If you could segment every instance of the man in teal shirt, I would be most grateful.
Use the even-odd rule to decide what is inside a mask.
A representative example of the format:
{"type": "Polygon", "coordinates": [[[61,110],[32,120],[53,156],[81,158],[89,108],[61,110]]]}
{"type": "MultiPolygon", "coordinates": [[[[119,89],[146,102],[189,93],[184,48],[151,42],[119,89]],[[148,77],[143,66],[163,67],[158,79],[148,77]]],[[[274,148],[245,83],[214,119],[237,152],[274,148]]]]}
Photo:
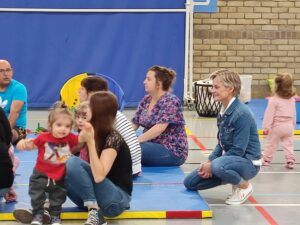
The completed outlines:
{"type": "Polygon", "coordinates": [[[11,140],[15,143],[22,138],[25,138],[26,134],[26,124],[27,102],[27,91],[25,86],[21,83],[13,79],[12,80],[13,74],[13,70],[9,62],[5,60],[0,59],[0,105],[3,109],[7,117],[12,128],[13,139],[11,140]]]}

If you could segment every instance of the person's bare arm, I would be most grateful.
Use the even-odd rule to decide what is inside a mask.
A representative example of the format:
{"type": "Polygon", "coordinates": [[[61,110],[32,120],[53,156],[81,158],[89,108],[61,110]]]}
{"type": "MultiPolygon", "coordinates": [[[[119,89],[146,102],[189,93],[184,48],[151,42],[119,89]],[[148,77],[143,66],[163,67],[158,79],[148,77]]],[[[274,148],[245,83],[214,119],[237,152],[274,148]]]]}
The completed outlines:
{"type": "Polygon", "coordinates": [[[17,143],[16,148],[19,150],[30,150],[35,149],[38,147],[34,144],[33,140],[35,139],[22,139],[17,143]]]}
{"type": "Polygon", "coordinates": [[[11,128],[14,128],[16,121],[18,118],[21,110],[24,104],[24,102],[23,101],[15,100],[13,100],[10,109],[10,113],[8,117],[8,119],[10,123],[11,128]]]}
{"type": "Polygon", "coordinates": [[[155,138],[164,132],[167,127],[168,127],[168,123],[163,123],[165,124],[157,124],[155,125],[147,131],[140,136],[138,137],[138,141],[141,142],[145,142],[155,138]]]}
{"type": "Polygon", "coordinates": [[[116,150],[112,148],[104,149],[102,151],[100,158],[98,157],[94,136],[94,130],[90,123],[86,122],[82,131],[80,132],[79,137],[79,141],[82,142],[86,142],[88,148],[91,168],[94,179],[95,182],[98,183],[104,180],[107,175],[111,169],[112,166],[114,161],[117,156],[117,154],[116,150]]]}
{"type": "Polygon", "coordinates": [[[94,181],[97,183],[103,181],[111,169],[112,166],[117,156],[117,152],[115,149],[111,148],[106,149],[102,150],[102,152],[100,157],[99,159],[96,150],[95,145],[87,143],[88,145],[90,160],[91,169],[94,177],[94,181]]]}

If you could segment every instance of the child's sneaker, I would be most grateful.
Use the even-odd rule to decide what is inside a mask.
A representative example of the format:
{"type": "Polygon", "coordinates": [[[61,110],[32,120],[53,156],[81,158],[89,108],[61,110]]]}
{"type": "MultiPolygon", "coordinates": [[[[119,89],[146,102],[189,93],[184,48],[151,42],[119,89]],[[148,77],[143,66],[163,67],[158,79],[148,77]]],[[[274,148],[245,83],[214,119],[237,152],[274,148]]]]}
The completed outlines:
{"type": "Polygon", "coordinates": [[[52,216],[51,219],[51,225],[62,225],[61,222],[61,220],[59,216],[52,216]]]}
{"type": "Polygon", "coordinates": [[[287,162],[285,166],[287,169],[294,169],[295,165],[295,163],[293,162],[287,162]]]}
{"type": "MultiPolygon", "coordinates": [[[[13,215],[16,220],[24,224],[30,224],[33,220],[32,210],[28,209],[24,209],[22,208],[20,209],[16,209],[13,211],[13,215]]],[[[46,210],[44,210],[43,219],[44,224],[50,224],[51,218],[49,212],[46,210]]]]}
{"type": "Polygon", "coordinates": [[[269,161],[263,160],[262,165],[265,166],[270,166],[271,162],[269,161]]]}
{"type": "Polygon", "coordinates": [[[233,205],[239,205],[245,202],[251,194],[253,190],[251,183],[249,183],[249,185],[246,189],[236,188],[234,192],[230,198],[226,200],[226,204],[233,205]]]}
{"type": "Polygon", "coordinates": [[[16,220],[24,224],[29,224],[31,223],[33,219],[32,210],[28,209],[27,209],[19,208],[21,209],[16,209],[13,211],[13,215],[16,220]]]}
{"type": "Polygon", "coordinates": [[[46,209],[44,209],[43,218],[44,225],[45,224],[50,224],[51,218],[49,211],[46,209]]]}
{"type": "Polygon", "coordinates": [[[33,221],[32,219],[31,225],[43,225],[43,215],[41,214],[37,214],[33,216],[33,221]]]}

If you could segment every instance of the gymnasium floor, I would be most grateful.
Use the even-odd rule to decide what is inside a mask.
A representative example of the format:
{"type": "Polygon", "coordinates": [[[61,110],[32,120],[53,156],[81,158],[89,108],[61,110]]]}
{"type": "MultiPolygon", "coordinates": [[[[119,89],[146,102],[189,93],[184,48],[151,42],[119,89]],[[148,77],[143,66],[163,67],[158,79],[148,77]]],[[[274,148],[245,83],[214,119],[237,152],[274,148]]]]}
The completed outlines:
{"type": "MultiPolygon", "coordinates": [[[[283,153],[280,149],[276,154],[273,164],[269,167],[262,167],[259,175],[252,180],[254,190],[253,194],[245,204],[238,206],[228,206],[223,202],[232,188],[228,185],[204,191],[201,191],[201,195],[207,202],[213,212],[213,218],[209,219],[168,219],[143,219],[109,220],[109,224],[116,225],[188,225],[248,225],[253,224],[260,225],[269,224],[274,225],[278,224],[283,225],[294,225],[299,224],[300,218],[300,187],[299,183],[300,179],[300,165],[297,163],[295,170],[288,170],[284,168],[284,157],[283,153]]],[[[181,167],[184,172],[188,173],[197,167],[201,161],[204,161],[216,144],[216,135],[217,131],[215,118],[199,118],[196,112],[186,110],[184,113],[186,121],[186,126],[189,136],[189,157],[185,164],[181,167]]],[[[28,128],[34,130],[39,122],[41,126],[46,126],[47,111],[30,110],[28,114],[28,128]]],[[[294,137],[296,155],[300,159],[300,135],[294,137]]],[[[62,224],[67,224],[78,225],[83,224],[83,220],[64,220],[62,224]]],[[[20,224],[14,221],[0,221],[0,224],[11,225],[20,224]]],[[[126,109],[125,113],[130,119],[134,111],[126,109]]],[[[261,135],[260,139],[263,147],[265,138],[261,135]]]]}

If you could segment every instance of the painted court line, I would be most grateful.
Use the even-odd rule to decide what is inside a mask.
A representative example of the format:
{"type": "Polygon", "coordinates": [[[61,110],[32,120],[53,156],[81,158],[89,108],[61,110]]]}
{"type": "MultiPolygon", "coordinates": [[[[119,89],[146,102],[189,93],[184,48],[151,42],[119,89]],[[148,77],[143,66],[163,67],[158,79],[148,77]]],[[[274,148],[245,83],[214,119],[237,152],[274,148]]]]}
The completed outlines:
{"type": "MultiPolygon", "coordinates": [[[[299,174],[300,172],[259,172],[259,174],[299,174]]],[[[183,173],[190,173],[193,171],[183,171],[183,173]]],[[[193,163],[196,164],[201,164],[199,163],[193,163]]]]}
{"type": "MultiPolygon", "coordinates": [[[[300,174],[300,172],[261,172],[260,170],[259,174],[300,174]]],[[[182,171],[186,174],[193,172],[191,171],[182,171]]],[[[193,164],[197,164],[197,163],[195,163],[193,164]]],[[[201,163],[198,163],[198,165],[199,164],[201,163]]]]}
{"type": "MultiPolygon", "coordinates": [[[[253,196],[248,197],[248,201],[251,203],[249,204],[236,205],[235,207],[249,207],[249,206],[253,207],[253,205],[266,220],[270,225],[279,225],[275,220],[263,207],[269,207],[267,206],[278,207],[291,207],[297,206],[295,207],[300,207],[300,204],[260,204],[255,200],[253,196]]],[[[224,204],[209,204],[209,206],[228,206],[230,205],[224,204]]],[[[230,207],[232,207],[231,205],[230,207]]]]}
{"type": "Polygon", "coordinates": [[[289,172],[291,171],[287,172],[281,171],[260,171],[259,174],[300,174],[300,172],[296,172],[295,170],[295,172],[293,171],[289,172]]]}
{"type": "Polygon", "coordinates": [[[257,203],[251,204],[247,204],[247,203],[245,204],[239,205],[235,205],[219,204],[209,204],[209,206],[224,206],[237,207],[241,207],[256,206],[273,207],[300,207],[300,204],[267,204],[269,203],[263,204],[263,203],[261,204],[257,203]]]}
{"type": "MultiPolygon", "coordinates": [[[[254,206],[269,223],[271,225],[278,225],[278,224],[268,212],[261,206],[254,206]]],[[[254,204],[258,204],[258,202],[252,197],[254,196],[250,196],[248,199],[248,201],[252,203],[254,205],[254,204]]]]}
{"type": "Polygon", "coordinates": [[[263,197],[265,196],[280,197],[284,196],[286,198],[292,197],[292,198],[296,197],[300,197],[300,193],[289,193],[283,192],[281,193],[262,193],[258,194],[260,193],[255,193],[255,196],[263,197]]]}
{"type": "Polygon", "coordinates": [[[202,144],[198,138],[193,135],[191,131],[187,128],[185,128],[187,134],[197,145],[202,151],[206,151],[206,147],[202,144]]]}

